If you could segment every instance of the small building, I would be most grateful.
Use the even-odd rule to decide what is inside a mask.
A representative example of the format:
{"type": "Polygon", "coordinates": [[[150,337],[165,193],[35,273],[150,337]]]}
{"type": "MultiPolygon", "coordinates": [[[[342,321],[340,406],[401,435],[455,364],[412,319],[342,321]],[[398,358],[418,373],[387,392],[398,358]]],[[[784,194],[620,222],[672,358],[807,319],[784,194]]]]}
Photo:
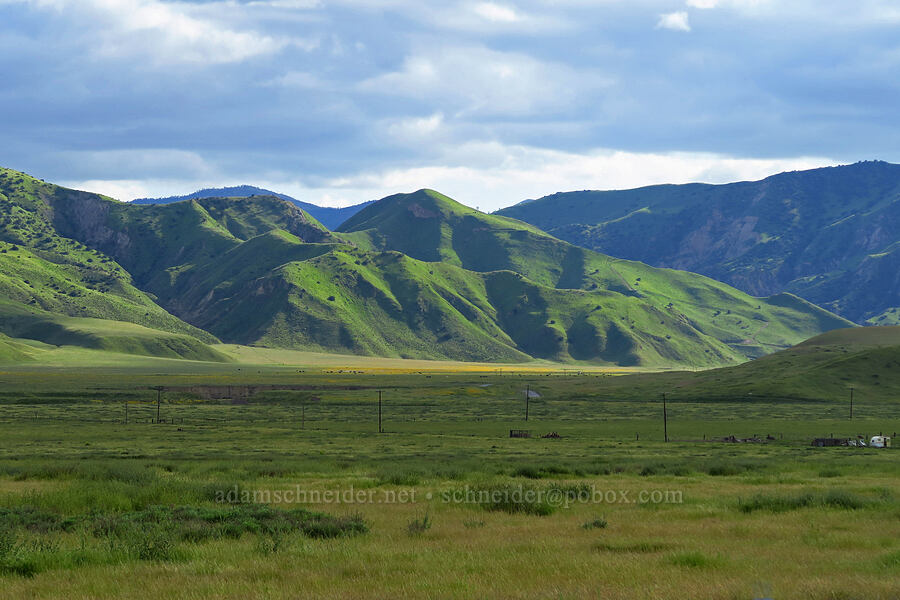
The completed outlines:
{"type": "Polygon", "coordinates": [[[869,445],[874,448],[887,448],[891,447],[891,437],[878,435],[871,438],[869,445]]]}
{"type": "Polygon", "coordinates": [[[511,429],[509,435],[510,438],[530,438],[531,434],[530,430],[511,429]]]}

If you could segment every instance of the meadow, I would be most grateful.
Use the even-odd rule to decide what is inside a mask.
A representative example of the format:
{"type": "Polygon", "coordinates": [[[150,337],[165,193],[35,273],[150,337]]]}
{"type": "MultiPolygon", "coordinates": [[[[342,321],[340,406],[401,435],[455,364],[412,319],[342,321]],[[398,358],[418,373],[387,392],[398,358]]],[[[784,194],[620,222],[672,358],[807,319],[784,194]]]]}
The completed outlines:
{"type": "Polygon", "coordinates": [[[413,362],[297,354],[262,355],[253,349],[230,349],[245,362],[211,363],[142,358],[100,363],[98,353],[73,349],[54,365],[23,364],[0,367],[0,598],[367,598],[399,597],[420,598],[895,598],[900,596],[900,477],[896,449],[811,447],[812,437],[891,434],[900,429],[896,402],[860,398],[851,422],[844,399],[805,400],[691,397],[686,391],[669,390],[667,401],[669,443],[664,441],[661,394],[672,374],[631,374],[626,370],[534,364],[515,366],[413,362]],[[294,385],[295,389],[265,389],[241,399],[202,399],[190,386],[294,385]],[[509,438],[509,429],[530,429],[531,438],[509,438]],[[761,438],[760,442],[726,443],[728,437],[761,438]],[[378,429],[378,391],[382,396],[382,434],[378,429]],[[532,391],[525,422],[525,390],[532,391]]]}

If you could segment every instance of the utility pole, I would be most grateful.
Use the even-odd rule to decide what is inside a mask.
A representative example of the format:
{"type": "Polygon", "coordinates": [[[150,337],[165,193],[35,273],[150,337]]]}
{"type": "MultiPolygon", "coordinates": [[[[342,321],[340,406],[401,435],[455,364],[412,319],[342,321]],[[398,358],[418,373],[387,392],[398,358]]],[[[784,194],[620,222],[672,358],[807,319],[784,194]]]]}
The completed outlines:
{"type": "Polygon", "coordinates": [[[527,422],[529,418],[529,412],[530,390],[530,385],[526,385],[525,402],[525,421],[527,422]]]}
{"type": "Polygon", "coordinates": [[[383,434],[382,419],[382,392],[380,389],[378,392],[378,432],[383,434]]]}
{"type": "Polygon", "coordinates": [[[666,393],[663,393],[663,406],[664,428],[664,439],[667,444],[669,440],[667,432],[667,410],[666,397],[666,393]]]}
{"type": "Polygon", "coordinates": [[[850,390],[850,420],[854,419],[853,418],[853,405],[854,393],[854,389],[851,385],[850,390]]]}
{"type": "Polygon", "coordinates": [[[161,391],[164,389],[163,386],[156,386],[151,389],[155,389],[157,392],[157,408],[156,423],[159,424],[160,422],[160,413],[161,395],[161,391]]]}

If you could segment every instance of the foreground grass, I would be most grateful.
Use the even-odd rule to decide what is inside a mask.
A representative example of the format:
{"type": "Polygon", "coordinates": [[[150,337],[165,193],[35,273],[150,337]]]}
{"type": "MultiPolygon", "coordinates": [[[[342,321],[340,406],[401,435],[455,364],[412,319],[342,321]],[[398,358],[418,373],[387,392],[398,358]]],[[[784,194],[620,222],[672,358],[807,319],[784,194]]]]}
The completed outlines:
{"type": "MultiPolygon", "coordinates": [[[[161,380],[174,385],[216,381],[223,374],[184,371],[167,374],[138,369],[82,374],[70,368],[56,372],[7,370],[0,412],[0,556],[0,598],[342,598],[603,597],[626,598],[895,598],[900,596],[900,468],[895,449],[811,448],[808,438],[826,435],[848,436],[900,429],[895,404],[863,405],[853,423],[842,418],[842,402],[673,401],[669,407],[671,443],[664,443],[656,398],[597,398],[616,378],[595,375],[446,373],[292,373],[315,389],[266,392],[237,404],[167,394],[160,408],[165,424],[151,424],[157,410],[147,386],[161,380]],[[560,439],[509,439],[510,428],[559,433],[560,439]],[[763,443],[725,443],[702,440],[756,434],[775,438],[763,443]],[[536,391],[528,424],[521,420],[524,386],[536,391]],[[384,434],[376,433],[378,389],[384,390],[384,434]],[[126,426],[122,398],[132,398],[126,426]],[[500,492],[498,498],[465,495],[500,492]]],[[[247,369],[233,365],[233,381],[290,380],[285,370],[247,369]]]]}
{"type": "MultiPolygon", "coordinates": [[[[295,597],[299,589],[305,597],[337,598],[382,597],[587,597],[670,598],[678,595],[709,598],[746,598],[761,586],[773,590],[777,598],[896,598],[897,504],[871,491],[888,489],[894,498],[900,490],[880,477],[864,477],[841,482],[842,490],[872,499],[867,508],[817,506],[782,514],[744,513],[738,498],[772,489],[821,489],[822,482],[812,477],[782,474],[790,482],[764,485],[747,477],[714,478],[707,476],[650,479],[627,475],[579,480],[584,483],[636,494],[643,490],[677,488],[685,494],[682,505],[576,504],[542,516],[486,510],[482,507],[440,502],[441,481],[427,481],[409,489],[417,491],[418,502],[346,506],[324,505],[310,507],[347,514],[362,513],[372,529],[367,535],[322,540],[295,534],[276,544],[257,534],[182,543],[172,554],[153,561],[129,557],[99,564],[61,565],[31,577],[4,576],[1,597],[57,597],[62,588],[71,597],[201,597],[248,598],[295,597]],[[413,536],[408,526],[428,512],[432,525],[413,536]],[[602,509],[607,527],[585,529],[583,523],[602,509]]],[[[365,477],[321,478],[300,478],[304,486],[338,489],[362,482],[365,477]]],[[[295,478],[260,481],[262,486],[291,488],[295,478]]],[[[75,541],[62,539],[59,544],[74,546],[75,541]]]]}

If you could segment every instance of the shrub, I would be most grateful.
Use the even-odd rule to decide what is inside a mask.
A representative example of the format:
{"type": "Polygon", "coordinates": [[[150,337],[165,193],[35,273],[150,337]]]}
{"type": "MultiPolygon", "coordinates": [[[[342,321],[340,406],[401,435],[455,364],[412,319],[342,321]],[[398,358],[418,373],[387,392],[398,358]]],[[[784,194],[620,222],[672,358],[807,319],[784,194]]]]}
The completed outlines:
{"type": "Polygon", "coordinates": [[[681,567],[692,568],[709,568],[719,566],[722,562],[720,558],[716,557],[709,557],[700,552],[685,552],[675,554],[669,557],[668,562],[673,565],[681,567]]]}
{"type": "Polygon", "coordinates": [[[173,560],[176,556],[176,542],[174,532],[164,524],[160,524],[145,530],[135,530],[133,537],[129,536],[128,541],[132,553],[140,560],[155,561],[166,561],[173,560]]]}
{"type": "Polygon", "coordinates": [[[539,479],[543,477],[543,476],[539,469],[529,466],[524,466],[518,468],[513,471],[512,476],[515,477],[523,477],[533,479],[539,479]]]}
{"type": "Polygon", "coordinates": [[[629,544],[621,544],[599,543],[595,544],[593,548],[598,551],[616,553],[624,553],[645,554],[661,552],[673,547],[669,544],[658,542],[652,542],[645,541],[629,544]]]}
{"type": "Polygon", "coordinates": [[[586,530],[597,529],[603,529],[607,528],[608,524],[607,519],[600,517],[584,523],[581,527],[586,530]]]}
{"type": "Polygon", "coordinates": [[[414,471],[409,471],[399,470],[397,471],[383,471],[378,474],[377,485],[383,485],[412,486],[418,485],[421,481],[421,473],[414,471]]]}
{"type": "Polygon", "coordinates": [[[512,514],[524,514],[542,516],[551,515],[556,507],[548,501],[547,489],[531,485],[523,486],[504,484],[490,484],[488,485],[478,485],[466,490],[483,509],[490,511],[500,511],[512,514]]]}
{"type": "Polygon", "coordinates": [[[416,519],[408,523],[407,528],[408,535],[421,535],[432,527],[433,522],[428,512],[427,511],[422,519],[416,519]]]}

